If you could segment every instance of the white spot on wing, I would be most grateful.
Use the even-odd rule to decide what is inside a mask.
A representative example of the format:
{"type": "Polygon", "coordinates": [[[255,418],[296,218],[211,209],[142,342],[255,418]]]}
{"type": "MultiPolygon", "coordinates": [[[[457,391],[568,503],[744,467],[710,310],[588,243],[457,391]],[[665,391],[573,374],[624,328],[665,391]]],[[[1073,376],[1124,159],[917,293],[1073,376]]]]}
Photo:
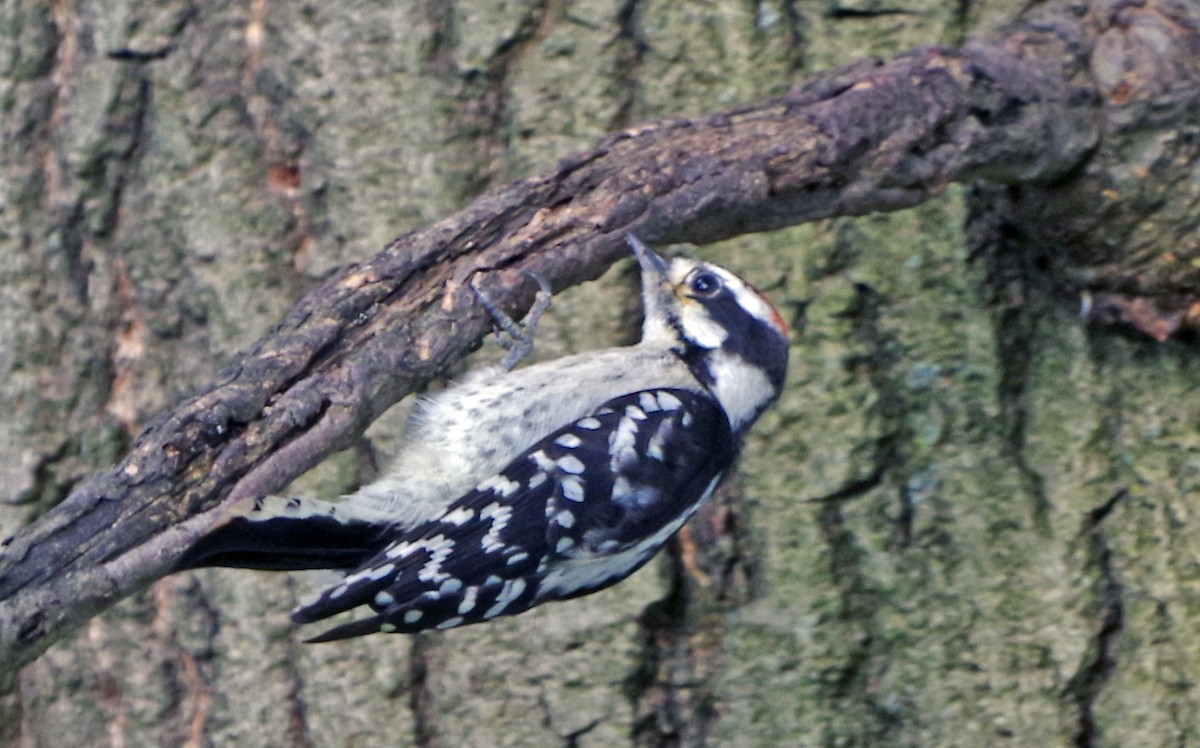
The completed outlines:
{"type": "Polygon", "coordinates": [[[439,534],[428,540],[429,545],[427,549],[430,554],[430,558],[418,572],[417,576],[419,580],[427,582],[434,581],[441,581],[447,579],[449,575],[441,571],[441,564],[452,552],[455,545],[454,541],[439,534]]]}
{"type": "Polygon", "coordinates": [[[616,503],[626,503],[622,498],[632,493],[632,487],[628,480],[625,476],[618,475],[614,481],[612,491],[611,499],[616,503]]]}
{"type": "Polygon", "coordinates": [[[656,412],[659,408],[658,400],[652,392],[642,392],[639,396],[639,404],[642,410],[647,413],[656,412]]]}
{"type": "Polygon", "coordinates": [[[537,450],[529,455],[529,459],[534,462],[541,471],[548,472],[552,470],[555,462],[549,458],[543,450],[537,450]]]}
{"type": "Polygon", "coordinates": [[[679,409],[683,407],[682,401],[674,395],[668,392],[660,391],[657,395],[658,403],[661,409],[665,411],[671,411],[679,409]]]}
{"type": "Polygon", "coordinates": [[[500,551],[504,546],[500,539],[500,534],[507,525],[512,514],[512,507],[493,502],[485,507],[480,512],[480,519],[491,519],[491,525],[488,531],[481,540],[482,549],[487,552],[500,551]]]}
{"type": "Polygon", "coordinates": [[[510,581],[499,597],[503,598],[509,602],[513,601],[523,593],[526,587],[526,581],[521,578],[517,578],[510,581]]]}
{"type": "Polygon", "coordinates": [[[373,581],[379,581],[391,575],[396,570],[396,563],[389,563],[369,569],[364,570],[367,578],[373,581]]]}
{"type": "Polygon", "coordinates": [[[583,502],[585,495],[583,485],[580,479],[574,476],[565,476],[560,480],[561,492],[563,498],[575,502],[583,502]]]}
{"type": "Polygon", "coordinates": [[[585,469],[584,463],[572,454],[568,454],[557,460],[557,466],[564,472],[574,475],[578,475],[583,473],[585,469]]]}
{"type": "Polygon", "coordinates": [[[572,449],[579,447],[583,441],[576,435],[571,433],[565,433],[556,438],[554,443],[565,448],[572,449]]]}
{"type": "Polygon", "coordinates": [[[476,602],[476,598],[478,591],[478,587],[468,587],[457,609],[458,615],[464,615],[474,609],[476,602]]]}
{"type": "Polygon", "coordinates": [[[475,518],[475,511],[467,507],[460,507],[444,514],[440,521],[451,524],[460,527],[475,518]]]}
{"type": "Polygon", "coordinates": [[[497,474],[482,482],[478,485],[476,490],[480,492],[494,492],[503,498],[507,498],[514,494],[521,486],[518,482],[509,479],[502,474],[497,474]]]}
{"type": "Polygon", "coordinates": [[[408,542],[398,542],[388,546],[385,550],[385,555],[390,559],[407,558],[417,547],[414,543],[408,542]]]}
{"type": "Polygon", "coordinates": [[[654,487],[643,485],[634,485],[622,476],[615,479],[612,494],[612,501],[622,506],[630,508],[644,508],[660,500],[661,496],[660,491],[654,487]]]}
{"type": "MultiPolygon", "coordinates": [[[[419,551],[427,552],[430,557],[418,573],[418,578],[424,581],[440,581],[449,575],[440,572],[440,564],[452,553],[456,541],[439,533],[429,538],[421,538],[416,540],[394,543],[385,550],[385,555],[389,560],[394,561],[407,558],[419,551]]],[[[366,569],[347,576],[342,585],[349,585],[364,580],[378,581],[381,577],[374,576],[382,567],[366,569]]]]}
{"type": "Polygon", "coordinates": [[[589,416],[579,420],[575,424],[575,426],[586,430],[595,430],[600,428],[601,424],[599,420],[593,417],[589,416]]]}
{"type": "Polygon", "coordinates": [[[665,420],[660,424],[658,428],[649,440],[646,449],[647,455],[654,459],[661,461],[665,460],[663,448],[667,441],[671,437],[673,430],[673,423],[669,420],[665,420]]]}
{"type": "Polygon", "coordinates": [[[403,617],[404,623],[411,625],[419,621],[423,616],[423,611],[418,609],[411,609],[406,611],[403,617]]]}
{"type": "Polygon", "coordinates": [[[526,587],[526,583],[524,579],[520,578],[504,581],[504,586],[498,594],[495,602],[484,614],[483,618],[489,620],[499,615],[515,600],[523,593],[526,587]]]}
{"type": "Polygon", "coordinates": [[[636,458],[635,448],[638,425],[636,421],[628,417],[623,417],[610,437],[609,450],[613,463],[614,468],[621,466],[636,458]]]}

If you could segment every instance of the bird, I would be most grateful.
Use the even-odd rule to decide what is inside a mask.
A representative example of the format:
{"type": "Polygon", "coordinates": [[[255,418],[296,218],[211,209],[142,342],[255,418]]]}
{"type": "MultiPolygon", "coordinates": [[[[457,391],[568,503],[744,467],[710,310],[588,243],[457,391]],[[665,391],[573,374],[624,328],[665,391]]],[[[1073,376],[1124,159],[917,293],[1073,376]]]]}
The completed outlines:
{"type": "MultiPolygon", "coordinates": [[[[699,508],[731,470],[749,428],[781,394],[788,367],[788,326],[768,297],[727,269],[686,256],[665,259],[631,234],[625,236],[640,267],[643,321],[640,341],[633,345],[581,353],[517,368],[512,355],[501,365],[482,367],[441,392],[418,400],[396,458],[377,480],[336,501],[276,496],[259,497],[237,509],[187,551],[178,569],[224,566],[280,570],[326,568],[346,571],[345,576],[291,612],[296,624],[315,623],[358,608],[366,613],[306,640],[324,642],[371,634],[443,630],[517,614],[549,601],[570,599],[612,586],[644,565],[699,508]]],[[[524,334],[478,289],[479,300],[505,329],[524,334]]],[[[524,330],[529,341],[536,318],[532,312],[524,330]]]]}

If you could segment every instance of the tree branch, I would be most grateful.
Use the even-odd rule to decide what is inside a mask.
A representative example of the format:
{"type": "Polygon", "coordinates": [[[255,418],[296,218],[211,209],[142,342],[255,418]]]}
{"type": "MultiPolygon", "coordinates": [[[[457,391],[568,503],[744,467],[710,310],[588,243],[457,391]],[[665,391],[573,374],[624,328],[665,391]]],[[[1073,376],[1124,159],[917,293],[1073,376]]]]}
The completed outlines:
{"type": "Polygon", "coordinates": [[[649,242],[705,242],[829,217],[908,208],[940,193],[948,183],[982,178],[1005,183],[1055,179],[1078,166],[1098,140],[1097,95],[1079,76],[1086,48],[1053,29],[1009,45],[974,43],[959,51],[923,48],[886,63],[871,59],[814,79],[782,97],[705,117],[649,123],[615,134],[590,151],[563,159],[552,171],[487,192],[458,214],[398,238],[369,260],[346,268],[307,295],[279,325],[226,367],[211,385],[149,422],[122,463],[89,479],[39,521],[3,543],[0,559],[0,684],[10,681],[17,669],[92,615],[163,575],[223,501],[277,491],[333,451],[347,446],[383,410],[439,374],[476,345],[491,323],[465,285],[472,276],[514,315],[529,306],[534,290],[521,271],[534,269],[558,289],[595,277],[624,254],[623,235],[632,230],[649,242]]]}

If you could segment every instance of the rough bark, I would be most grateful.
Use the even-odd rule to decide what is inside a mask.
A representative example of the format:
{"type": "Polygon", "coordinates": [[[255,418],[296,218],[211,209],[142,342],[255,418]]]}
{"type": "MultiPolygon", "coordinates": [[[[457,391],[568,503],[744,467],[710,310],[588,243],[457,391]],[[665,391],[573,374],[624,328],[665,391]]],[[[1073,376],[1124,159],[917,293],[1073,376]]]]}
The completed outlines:
{"type": "MultiPolygon", "coordinates": [[[[261,1],[242,7],[161,6],[149,17],[133,5],[107,19],[68,4],[14,6],[6,140],[14,279],[44,273],[55,317],[9,334],[14,351],[33,352],[39,335],[52,345],[11,369],[44,415],[18,405],[29,435],[46,415],[79,425],[26,441],[9,466],[15,500],[38,502],[40,518],[5,545],[0,570],[0,660],[11,673],[69,630],[160,576],[217,502],[279,488],[358,435],[395,400],[449,371],[489,327],[462,284],[480,270],[490,291],[516,312],[531,298],[520,270],[538,269],[558,290],[601,274],[630,229],[652,242],[706,242],[821,219],[914,207],[959,182],[985,181],[971,199],[971,234],[943,244],[971,244],[993,311],[973,310],[970,275],[948,255],[908,249],[947,229],[937,217],[911,234],[849,223],[808,238],[807,261],[756,254],[761,280],[788,278],[781,291],[808,323],[801,351],[841,361],[845,380],[802,370],[759,447],[783,469],[751,456],[758,513],[733,497],[710,508],[674,547],[668,588],[627,635],[635,606],[611,596],[579,604],[602,624],[557,609],[456,638],[468,651],[448,651],[442,637],[303,651],[283,622],[293,584],[272,577],[241,591],[215,575],[171,578],[138,596],[132,611],[88,628],[103,662],[78,693],[110,735],[171,735],[197,744],[253,734],[230,695],[265,668],[287,743],[393,742],[396,729],[425,745],[459,744],[491,727],[519,742],[609,743],[619,734],[642,744],[817,742],[956,744],[956,719],[982,744],[1006,734],[1031,742],[1050,735],[1086,746],[1133,728],[1105,707],[1114,677],[1138,678],[1139,658],[1123,671],[1120,656],[1137,613],[1120,559],[1136,528],[1110,529],[1140,491],[1121,476],[1043,464],[1050,392],[1036,387],[1052,362],[1083,356],[1095,366],[1080,408],[1099,396],[1107,419],[1090,437],[1050,442],[1061,460],[1097,440],[1102,462],[1125,450],[1118,425],[1150,391],[1109,389],[1123,353],[1075,346],[1045,293],[1099,292],[1118,311],[1167,233],[1182,238],[1165,270],[1132,290],[1187,300],[1194,269],[1196,60],[1195,7],[1187,3],[1054,5],[1001,39],[859,62],[757,103],[715,114],[622,127],[669,104],[650,99],[671,46],[667,9],[633,3],[599,10],[551,3],[524,5],[490,28],[459,7],[428,3],[405,61],[431,84],[371,92],[368,99],[428,97],[430,114],[365,107],[360,121],[322,103],[360,90],[322,87],[308,65],[386,73],[369,48],[335,46],[352,25],[302,10],[283,18],[261,1]],[[388,119],[402,119],[443,169],[441,190],[462,197],[536,162],[553,165],[393,241],[376,257],[329,272],[369,231],[347,194],[376,188],[337,173],[342,150],[388,119]],[[607,90],[591,131],[619,128],[593,149],[563,158],[561,107],[534,104],[556,85],[520,78],[565,56],[578,77],[592,44],[603,53],[607,90]],[[1006,578],[1024,579],[1017,609],[1043,597],[1059,615],[1080,609],[1075,625],[1016,633],[1013,646],[970,642],[973,631],[1012,632],[1004,597],[970,590],[1006,578]],[[1170,194],[1154,187],[1122,210],[1087,203],[1130,172],[1129,144],[1151,142],[1154,163],[1173,165],[1170,194]],[[263,287],[298,289],[330,272],[276,327],[210,377],[212,354],[252,340],[263,287]],[[160,664],[166,694],[121,677],[119,663],[144,648],[160,664]],[[1028,545],[1082,591],[1074,602],[1011,550],[1028,545]],[[542,155],[522,156],[521,106],[539,111],[542,155]],[[131,439],[128,455],[43,512],[87,467],[115,457],[131,439]],[[933,288],[909,287],[882,268],[914,259],[933,288]],[[944,684],[1015,691],[1013,695],[964,704],[944,684]],[[230,596],[269,616],[230,630],[230,596]],[[782,506],[800,473],[820,508],[782,506]],[[318,716],[343,710],[348,700],[358,726],[338,732],[318,716]],[[504,700],[542,715],[514,730],[504,700]],[[978,527],[962,496],[975,498],[997,517],[978,527]],[[1110,253],[1073,252],[1101,234],[1110,253]],[[533,631],[546,631],[544,652],[521,643],[533,631]],[[862,275],[873,281],[835,291],[840,278],[862,275]],[[40,392],[53,370],[67,393],[40,392]],[[102,85],[85,85],[106,52],[102,85]],[[823,336],[838,340],[839,352],[820,354],[823,336]],[[139,617],[155,634],[138,647],[139,617]],[[1003,555],[998,577],[978,572],[1003,555]],[[150,413],[199,386],[160,416],[150,413]],[[821,444],[805,433],[841,433],[821,444]],[[1082,475],[1095,491],[1067,487],[1082,475]]],[[[68,649],[25,671],[19,703],[27,740],[61,743],[68,732],[46,722],[71,694],[50,691],[87,650],[68,649]]],[[[797,63],[803,12],[789,5],[759,8],[751,49],[777,40],[777,77],[797,63]]],[[[1193,734],[1185,687],[1151,729],[1193,734]]],[[[1150,372],[1165,389],[1188,386],[1184,371],[1150,372]]],[[[411,210],[408,224],[445,209],[455,197],[411,210]]],[[[1166,636],[1172,643],[1193,619],[1186,607],[1166,636]]],[[[420,173],[422,155],[402,152],[403,170],[420,173]]],[[[894,18],[849,6],[844,18],[894,18]]],[[[1147,677],[1143,689],[1169,688],[1170,678],[1147,677]]]]}

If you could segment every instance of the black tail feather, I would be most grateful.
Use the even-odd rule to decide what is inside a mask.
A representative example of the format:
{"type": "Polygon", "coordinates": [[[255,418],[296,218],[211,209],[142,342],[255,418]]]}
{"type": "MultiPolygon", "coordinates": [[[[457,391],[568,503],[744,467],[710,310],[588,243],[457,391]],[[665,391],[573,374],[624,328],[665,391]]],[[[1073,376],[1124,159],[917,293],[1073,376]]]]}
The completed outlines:
{"type": "Polygon", "coordinates": [[[234,518],[203,537],[186,552],[175,569],[182,570],[206,567],[227,567],[270,570],[341,569],[346,570],[356,568],[378,553],[386,543],[384,536],[386,528],[375,522],[342,521],[320,516],[307,516],[302,518],[276,517],[265,519],[234,518]]]}

